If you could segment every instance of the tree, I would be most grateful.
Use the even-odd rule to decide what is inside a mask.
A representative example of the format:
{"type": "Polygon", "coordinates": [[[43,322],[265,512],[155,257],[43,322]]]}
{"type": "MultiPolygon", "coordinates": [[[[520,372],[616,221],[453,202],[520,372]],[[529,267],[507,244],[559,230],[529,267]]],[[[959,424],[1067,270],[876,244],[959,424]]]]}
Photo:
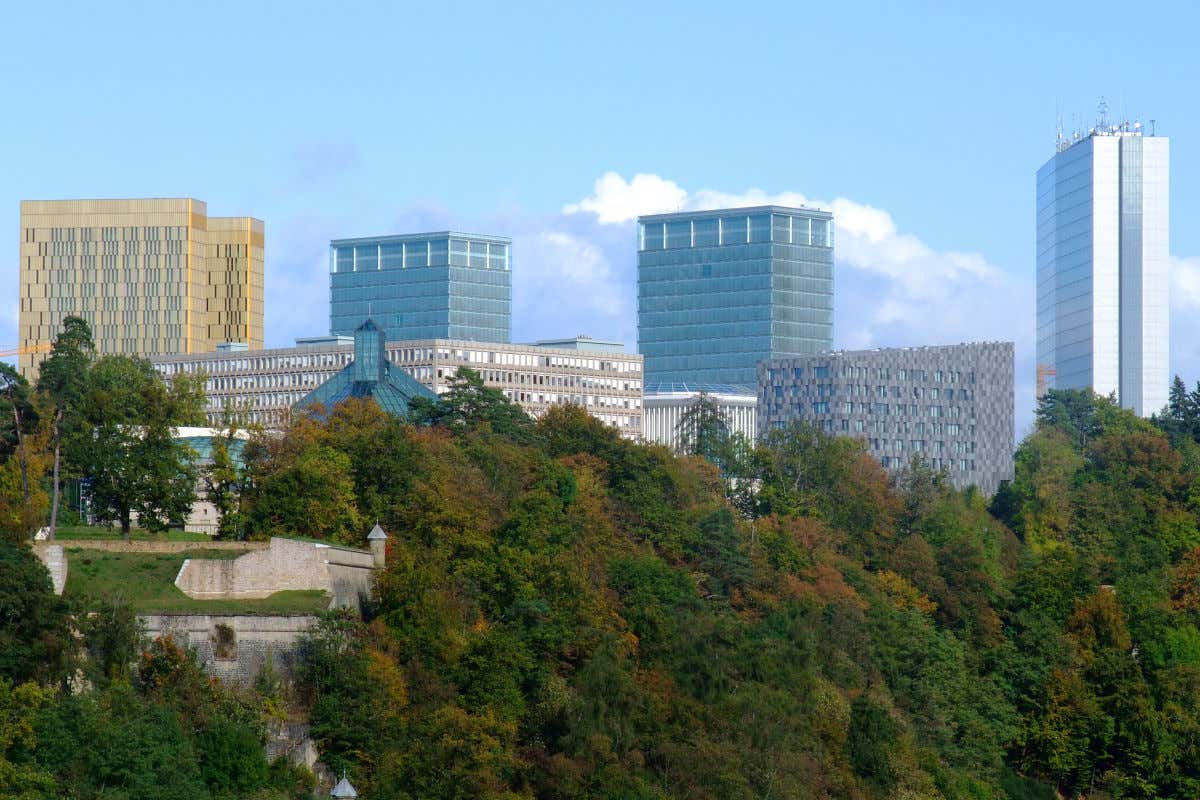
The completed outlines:
{"type": "Polygon", "coordinates": [[[284,464],[260,479],[251,511],[253,529],[268,535],[298,535],[331,540],[350,545],[361,545],[366,531],[355,501],[350,459],[345,454],[327,446],[314,444],[307,447],[290,463],[284,464]]]}
{"type": "Polygon", "coordinates": [[[168,387],[149,361],[125,356],[105,356],[95,363],[88,375],[79,431],[70,441],[69,455],[78,472],[87,477],[89,494],[97,520],[118,522],[127,540],[135,512],[141,525],[152,530],[163,530],[173,521],[184,519],[194,502],[197,478],[193,451],[175,437],[176,426],[201,422],[203,395],[198,383],[187,376],[178,376],[168,387]]]}
{"type": "Polygon", "coordinates": [[[704,457],[721,467],[727,458],[730,438],[730,426],[726,415],[717,401],[702,390],[684,410],[676,427],[680,443],[679,448],[681,453],[704,457]]]}
{"type": "Polygon", "coordinates": [[[67,606],[53,591],[48,571],[27,546],[0,542],[0,678],[6,678],[16,683],[32,680],[48,683],[65,679],[70,672],[75,652],[75,640],[70,631],[67,606]]]}
{"type": "Polygon", "coordinates": [[[37,712],[53,700],[53,692],[30,682],[15,686],[5,678],[0,677],[0,796],[12,800],[40,800],[54,795],[56,786],[53,775],[33,765],[15,763],[9,758],[17,751],[32,752],[37,745],[34,723],[37,712]]]}
{"type": "Polygon", "coordinates": [[[29,541],[30,532],[44,522],[49,501],[40,481],[28,487],[29,495],[25,495],[19,458],[15,455],[0,463],[0,539],[11,541],[15,543],[29,541]]]}
{"type": "Polygon", "coordinates": [[[495,433],[521,443],[529,443],[534,433],[533,421],[520,406],[510,400],[497,388],[486,386],[478,372],[466,367],[459,367],[449,386],[449,390],[435,401],[416,397],[410,406],[410,418],[417,425],[438,425],[457,431],[469,430],[486,423],[495,433]]]}
{"type": "Polygon", "coordinates": [[[144,626],[131,605],[118,599],[97,598],[80,602],[75,610],[76,625],[81,635],[88,658],[85,667],[94,684],[103,685],[113,681],[129,681],[131,668],[141,652],[144,636],[144,626]]]}
{"type": "Polygon", "coordinates": [[[68,316],[63,321],[63,329],[53,343],[50,354],[40,367],[37,390],[49,407],[50,423],[50,446],[53,451],[52,496],[48,538],[53,539],[56,532],[61,493],[61,455],[65,437],[77,427],[77,418],[81,411],[88,373],[94,356],[94,345],[90,328],[85,320],[76,316],[68,316]]]}
{"type": "Polygon", "coordinates": [[[220,434],[212,438],[211,461],[203,468],[203,481],[205,497],[215,508],[218,522],[217,539],[241,539],[245,537],[242,501],[245,481],[243,471],[235,461],[233,453],[242,443],[237,435],[238,431],[236,419],[227,409],[220,434]]]}
{"type": "Polygon", "coordinates": [[[0,361],[0,421],[0,431],[4,431],[3,442],[4,455],[15,455],[19,463],[23,496],[26,504],[30,503],[31,496],[30,479],[30,456],[28,439],[37,426],[38,418],[32,399],[29,385],[14,367],[0,361]]]}

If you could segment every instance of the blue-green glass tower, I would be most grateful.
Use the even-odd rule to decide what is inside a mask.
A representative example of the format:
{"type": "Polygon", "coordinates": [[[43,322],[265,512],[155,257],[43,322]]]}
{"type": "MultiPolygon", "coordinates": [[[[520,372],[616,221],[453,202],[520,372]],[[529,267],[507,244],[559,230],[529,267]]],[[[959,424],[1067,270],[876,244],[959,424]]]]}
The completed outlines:
{"type": "Polygon", "coordinates": [[[768,206],[760,207],[652,215],[638,218],[638,346],[645,359],[645,381],[648,392],[659,384],[682,383],[697,385],[724,384],[754,388],[758,361],[832,350],[833,312],[833,226],[831,213],[812,209],[768,206]]]}
{"type": "Polygon", "coordinates": [[[350,335],[369,317],[383,329],[387,341],[440,338],[505,343],[511,341],[511,240],[504,237],[444,232],[335,240],[330,245],[331,292],[330,335],[350,335]]]}

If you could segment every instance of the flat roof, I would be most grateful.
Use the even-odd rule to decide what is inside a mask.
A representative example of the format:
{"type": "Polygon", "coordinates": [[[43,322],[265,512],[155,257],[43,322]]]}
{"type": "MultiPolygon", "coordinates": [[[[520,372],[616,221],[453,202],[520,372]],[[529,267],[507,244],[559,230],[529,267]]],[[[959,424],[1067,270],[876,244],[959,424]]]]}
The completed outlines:
{"type": "Polygon", "coordinates": [[[668,221],[674,219],[719,217],[734,214],[777,213],[794,214],[800,214],[814,218],[827,219],[832,219],[832,212],[810,207],[793,207],[777,205],[758,206],[673,212],[638,216],[638,222],[655,221],[668,221]]]}
{"type": "Polygon", "coordinates": [[[436,231],[432,232],[403,234],[397,234],[336,239],[330,241],[330,247],[349,245],[374,243],[414,241],[427,239],[456,238],[471,239],[503,244],[511,244],[511,238],[497,235],[467,233],[459,231],[436,231]]]}

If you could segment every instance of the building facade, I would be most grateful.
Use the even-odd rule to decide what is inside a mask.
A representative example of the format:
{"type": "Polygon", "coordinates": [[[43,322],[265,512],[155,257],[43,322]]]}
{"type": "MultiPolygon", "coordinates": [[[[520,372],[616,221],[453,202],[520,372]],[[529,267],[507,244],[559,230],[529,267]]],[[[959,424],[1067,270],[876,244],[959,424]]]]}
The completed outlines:
{"type": "Polygon", "coordinates": [[[1039,392],[1049,388],[1090,388],[1102,395],[1115,394],[1121,405],[1147,417],[1166,406],[1169,383],[1169,139],[1143,135],[1140,126],[1125,124],[1097,127],[1084,136],[1060,138],[1056,154],[1037,172],[1037,360],[1039,392]]]}
{"type": "Polygon", "coordinates": [[[143,356],[208,352],[223,341],[240,341],[261,349],[263,342],[264,225],[250,217],[209,218],[205,202],[187,199],[152,199],[23,201],[21,205],[19,328],[20,370],[32,378],[67,316],[76,315],[88,320],[99,354],[117,353],[143,356]]]}
{"type": "Polygon", "coordinates": [[[759,436],[797,420],[807,421],[829,434],[860,437],[885,469],[894,471],[908,465],[913,456],[923,456],[935,469],[944,469],[958,488],[974,485],[987,494],[994,493],[1002,481],[1012,479],[1014,442],[1014,345],[1010,342],[988,342],[943,346],[832,352],[810,356],[775,360],[759,364],[758,403],[759,436]]]}
{"type": "Polygon", "coordinates": [[[717,404],[731,434],[740,434],[753,443],[757,438],[757,395],[752,387],[717,385],[698,386],[691,384],[654,384],[647,387],[643,399],[643,437],[646,441],[665,445],[673,451],[679,452],[683,446],[680,425],[684,415],[703,393],[717,404]]]}
{"type": "Polygon", "coordinates": [[[350,335],[366,319],[371,318],[383,328],[388,342],[436,338],[503,343],[511,341],[511,239],[501,237],[443,232],[337,240],[330,244],[330,334],[350,335]]]}
{"type": "MultiPolygon", "coordinates": [[[[388,361],[439,395],[447,391],[460,366],[477,370],[486,384],[499,389],[532,416],[538,417],[556,404],[578,404],[631,439],[642,435],[642,356],[633,353],[434,339],[386,343],[388,361]]],[[[243,422],[275,427],[287,423],[292,407],[353,361],[354,343],[344,336],[303,340],[297,347],[254,351],[228,351],[188,356],[166,356],[152,360],[167,379],[180,373],[206,375],[207,417],[211,425],[220,425],[227,407],[243,422]]]]}
{"type": "Polygon", "coordinates": [[[812,209],[769,206],[762,207],[651,215],[638,219],[638,341],[650,383],[669,383],[754,385],[757,361],[829,350],[832,346],[833,318],[833,225],[831,213],[812,209]]]}

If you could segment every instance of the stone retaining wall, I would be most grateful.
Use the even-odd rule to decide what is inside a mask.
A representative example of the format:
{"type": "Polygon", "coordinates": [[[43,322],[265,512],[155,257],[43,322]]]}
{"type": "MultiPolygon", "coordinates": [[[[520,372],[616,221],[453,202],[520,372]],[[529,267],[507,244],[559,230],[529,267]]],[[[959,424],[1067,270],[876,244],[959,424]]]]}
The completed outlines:
{"type": "Polygon", "coordinates": [[[370,552],[318,543],[278,538],[272,538],[267,549],[254,551],[230,560],[202,559],[186,559],[174,583],[186,594],[197,599],[261,599],[283,590],[323,590],[330,594],[334,607],[358,607],[362,599],[369,597],[372,587],[374,559],[370,552]]]}
{"type": "Polygon", "coordinates": [[[299,654],[299,642],[316,625],[317,617],[309,615],[289,616],[214,615],[145,615],[139,617],[144,624],[147,637],[153,639],[170,634],[176,643],[193,649],[206,672],[227,682],[245,685],[252,684],[268,661],[286,678],[293,677],[299,654]]]}
{"type": "Polygon", "coordinates": [[[53,590],[56,595],[62,595],[64,590],[68,572],[68,566],[63,547],[59,544],[43,543],[37,543],[33,545],[33,552],[46,567],[51,576],[53,590]]]}

